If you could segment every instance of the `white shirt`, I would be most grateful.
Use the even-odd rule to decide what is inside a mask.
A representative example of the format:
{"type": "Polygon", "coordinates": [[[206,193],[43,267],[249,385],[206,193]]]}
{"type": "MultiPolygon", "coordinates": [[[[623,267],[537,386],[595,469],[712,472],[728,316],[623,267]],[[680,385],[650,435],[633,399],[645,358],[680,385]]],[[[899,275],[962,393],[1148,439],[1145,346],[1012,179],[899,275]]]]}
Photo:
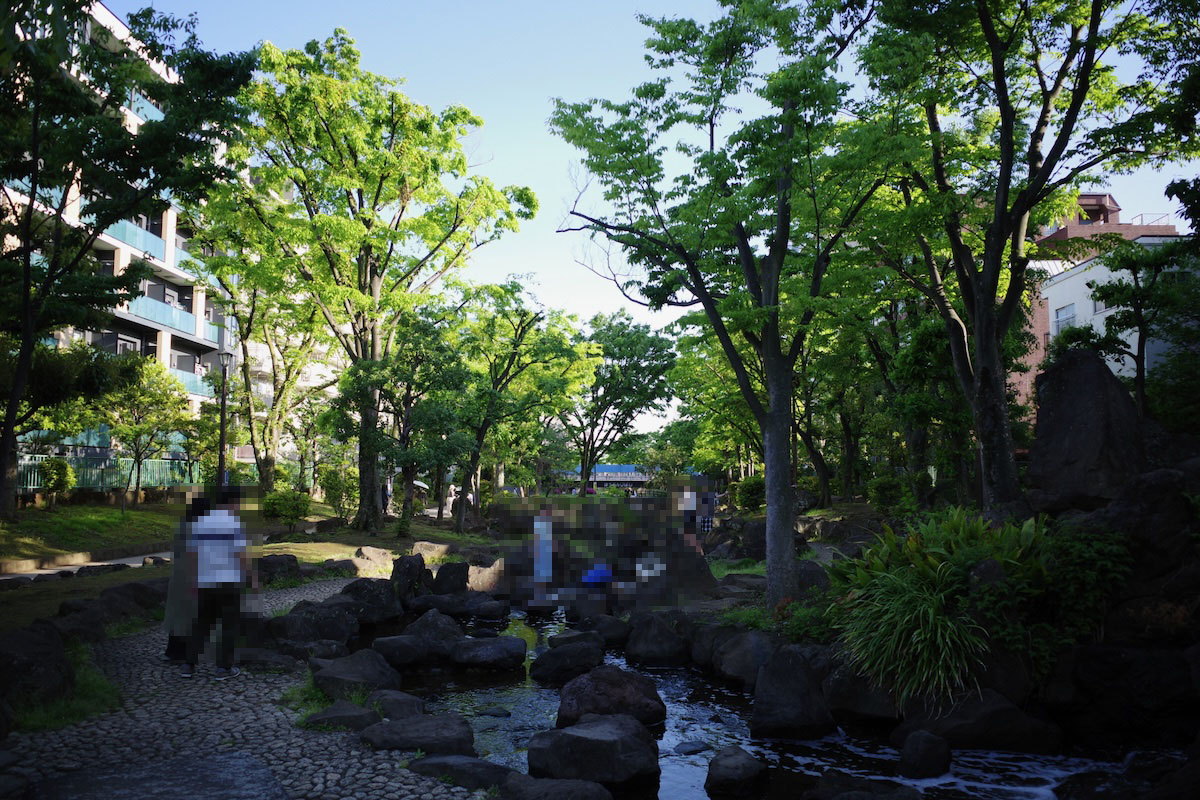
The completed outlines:
{"type": "Polygon", "coordinates": [[[237,516],[224,509],[217,509],[201,517],[193,523],[188,543],[188,551],[197,554],[197,586],[206,588],[243,584],[245,580],[240,558],[248,546],[244,527],[237,516]]]}

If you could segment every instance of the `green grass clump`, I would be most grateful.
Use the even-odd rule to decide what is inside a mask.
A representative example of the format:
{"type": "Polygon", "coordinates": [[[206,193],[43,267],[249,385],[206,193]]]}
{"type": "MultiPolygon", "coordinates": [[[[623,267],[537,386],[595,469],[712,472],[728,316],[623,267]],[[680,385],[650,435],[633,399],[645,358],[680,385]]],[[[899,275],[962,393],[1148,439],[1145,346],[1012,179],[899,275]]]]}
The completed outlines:
{"type": "Polygon", "coordinates": [[[329,707],[334,701],[315,685],[311,674],[309,674],[305,683],[290,688],[284,691],[279,700],[279,704],[301,713],[297,724],[304,728],[309,717],[329,707]]]}
{"type": "Polygon", "coordinates": [[[994,527],[980,517],[963,509],[951,509],[914,521],[904,537],[887,530],[860,557],[835,562],[830,569],[835,600],[829,613],[852,661],[903,703],[912,696],[940,703],[975,685],[977,669],[991,650],[1002,650],[1026,657],[1035,678],[1046,678],[1058,651],[1097,632],[1110,593],[1119,586],[1128,569],[1128,552],[1119,534],[1048,527],[1041,519],[994,527]]]}
{"type": "Polygon", "coordinates": [[[715,578],[720,579],[731,573],[761,575],[766,576],[766,562],[747,558],[738,560],[718,559],[709,561],[710,570],[715,578]]]}
{"type": "Polygon", "coordinates": [[[74,668],[76,677],[74,689],[65,696],[47,702],[14,708],[14,722],[17,729],[27,731],[40,731],[55,730],[103,713],[114,711],[121,707],[121,697],[119,689],[93,664],[89,645],[74,640],[66,645],[67,655],[74,668]]]}
{"type": "Polygon", "coordinates": [[[836,637],[827,609],[828,604],[824,597],[812,597],[808,603],[792,602],[772,613],[762,606],[749,606],[730,609],[720,614],[720,621],[726,624],[778,634],[793,642],[812,641],[829,644],[836,637]]]}

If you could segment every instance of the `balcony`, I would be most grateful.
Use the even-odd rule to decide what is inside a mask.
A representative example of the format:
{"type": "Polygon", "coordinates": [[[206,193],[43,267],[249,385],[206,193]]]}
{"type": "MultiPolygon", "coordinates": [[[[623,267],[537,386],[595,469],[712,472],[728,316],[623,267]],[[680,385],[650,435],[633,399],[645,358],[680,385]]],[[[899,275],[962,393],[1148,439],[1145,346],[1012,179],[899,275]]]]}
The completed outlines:
{"type": "Polygon", "coordinates": [[[214,397],[214,390],[203,379],[203,377],[192,372],[185,371],[172,368],[169,372],[181,381],[188,392],[194,394],[210,397],[214,397]]]}
{"type": "Polygon", "coordinates": [[[130,313],[191,335],[196,333],[196,318],[193,314],[160,301],[142,295],[129,302],[129,309],[130,313]]]}
{"type": "Polygon", "coordinates": [[[137,91],[133,91],[130,98],[129,105],[130,110],[144,121],[161,121],[164,117],[163,112],[153,105],[149,99],[137,91]]]}
{"type": "Polygon", "coordinates": [[[204,328],[203,339],[216,343],[219,341],[219,335],[220,327],[216,324],[206,321],[204,328]]]}
{"type": "Polygon", "coordinates": [[[129,220],[121,220],[106,229],[105,233],[126,244],[140,253],[144,253],[161,261],[165,259],[165,241],[160,237],[144,229],[139,227],[129,220]]]}

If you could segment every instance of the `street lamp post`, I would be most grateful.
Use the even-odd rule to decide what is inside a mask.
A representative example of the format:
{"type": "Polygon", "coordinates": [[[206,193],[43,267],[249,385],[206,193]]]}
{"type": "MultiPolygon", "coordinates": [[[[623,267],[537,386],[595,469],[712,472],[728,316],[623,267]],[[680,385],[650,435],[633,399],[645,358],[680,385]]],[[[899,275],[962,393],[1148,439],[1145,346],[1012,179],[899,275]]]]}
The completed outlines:
{"type": "Polygon", "coordinates": [[[219,356],[222,374],[219,431],[219,446],[217,470],[217,489],[223,488],[226,484],[226,442],[227,438],[226,431],[227,385],[228,370],[232,357],[232,353],[228,351],[220,351],[219,356]]]}

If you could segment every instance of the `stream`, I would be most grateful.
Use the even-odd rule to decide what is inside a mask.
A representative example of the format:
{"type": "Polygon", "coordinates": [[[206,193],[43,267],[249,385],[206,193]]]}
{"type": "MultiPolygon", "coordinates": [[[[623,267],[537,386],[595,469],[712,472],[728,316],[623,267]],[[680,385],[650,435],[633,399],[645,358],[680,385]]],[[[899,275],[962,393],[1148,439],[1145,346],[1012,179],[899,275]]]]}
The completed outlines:
{"type": "MultiPolygon", "coordinates": [[[[657,794],[639,795],[638,800],[706,797],[704,784],[710,759],[722,748],[735,743],[770,765],[770,783],[764,797],[773,800],[793,799],[832,771],[861,779],[890,781],[916,788],[931,800],[970,798],[1012,800],[1055,799],[1054,787],[1072,774],[1086,772],[1121,773],[1126,759],[1106,761],[1103,756],[1047,756],[987,751],[955,751],[951,773],[934,779],[910,779],[895,775],[899,752],[882,741],[841,732],[814,741],[751,739],[747,723],[752,707],[752,695],[720,685],[693,668],[647,668],[627,665],[623,656],[609,651],[605,662],[654,678],[668,711],[665,725],[653,730],[658,741],[662,773],[657,794]],[[706,748],[686,755],[675,748],[686,742],[706,748]]],[[[559,703],[559,689],[544,687],[527,677],[525,681],[434,672],[411,687],[425,696],[430,713],[457,712],[472,724],[478,756],[526,772],[525,745],[534,733],[554,727],[559,703]]],[[[567,628],[564,617],[529,619],[515,611],[507,622],[488,627],[527,640],[530,661],[547,646],[546,638],[567,628]]]]}

